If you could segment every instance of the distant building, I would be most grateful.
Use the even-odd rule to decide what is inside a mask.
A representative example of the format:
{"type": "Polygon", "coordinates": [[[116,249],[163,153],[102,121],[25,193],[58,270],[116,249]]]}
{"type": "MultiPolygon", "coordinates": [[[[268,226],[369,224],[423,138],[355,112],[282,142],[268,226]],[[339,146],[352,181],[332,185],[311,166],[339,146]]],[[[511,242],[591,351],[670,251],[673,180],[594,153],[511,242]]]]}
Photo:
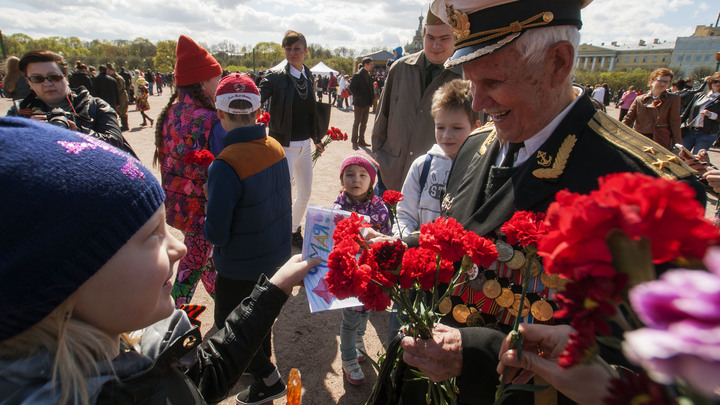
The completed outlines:
{"type": "Polygon", "coordinates": [[[720,27],[714,26],[697,26],[695,31],[691,37],[679,37],[674,50],[671,56],[670,66],[681,69],[687,74],[691,73],[696,69],[702,67],[707,67],[713,69],[717,67],[716,53],[720,52],[720,27]]]}
{"type": "Polygon", "coordinates": [[[424,17],[421,15],[419,18],[419,24],[414,37],[411,43],[405,45],[404,49],[406,54],[415,53],[423,49],[423,39],[422,35],[423,27],[423,23],[424,17]]]}
{"type": "Polygon", "coordinates": [[[583,44],[579,46],[576,64],[576,69],[594,71],[629,71],[638,68],[653,70],[662,67],[668,67],[675,44],[674,42],[660,41],[656,39],[651,43],[647,43],[643,40],[639,41],[637,45],[632,46],[624,45],[618,45],[616,41],[607,46],[603,42],[600,46],[589,44],[583,44]]]}

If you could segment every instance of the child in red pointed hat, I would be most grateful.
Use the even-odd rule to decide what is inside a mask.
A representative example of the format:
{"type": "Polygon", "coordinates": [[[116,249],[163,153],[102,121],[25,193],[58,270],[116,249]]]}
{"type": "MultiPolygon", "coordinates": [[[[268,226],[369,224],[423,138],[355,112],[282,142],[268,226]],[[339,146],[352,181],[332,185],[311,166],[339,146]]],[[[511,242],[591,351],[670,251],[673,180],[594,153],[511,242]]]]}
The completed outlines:
{"type": "Polygon", "coordinates": [[[201,279],[207,292],[214,298],[216,272],[211,257],[212,245],[202,236],[207,198],[203,189],[207,180],[209,161],[205,157],[210,156],[211,138],[221,139],[225,133],[220,124],[214,103],[215,92],[222,74],[222,67],[207,51],[187,36],[181,35],[178,40],[176,51],[177,59],[175,66],[175,89],[167,105],[158,116],[155,131],[156,153],[154,163],[160,165],[162,186],[166,194],[166,223],[183,232],[188,254],[180,261],[172,293],[177,307],[190,302],[197,284],[201,279]]]}

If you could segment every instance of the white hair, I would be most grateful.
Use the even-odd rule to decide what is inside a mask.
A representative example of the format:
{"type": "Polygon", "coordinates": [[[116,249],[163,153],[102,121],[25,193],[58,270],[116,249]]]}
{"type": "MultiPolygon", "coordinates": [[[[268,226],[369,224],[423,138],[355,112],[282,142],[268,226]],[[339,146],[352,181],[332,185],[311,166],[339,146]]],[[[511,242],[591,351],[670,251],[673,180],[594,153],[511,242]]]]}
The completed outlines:
{"type": "Polygon", "coordinates": [[[575,64],[580,38],[580,34],[578,28],[574,26],[565,25],[561,26],[557,26],[529,29],[513,42],[521,56],[528,64],[536,64],[542,62],[546,52],[549,47],[561,41],[567,41],[573,46],[574,52],[573,67],[575,64]]]}

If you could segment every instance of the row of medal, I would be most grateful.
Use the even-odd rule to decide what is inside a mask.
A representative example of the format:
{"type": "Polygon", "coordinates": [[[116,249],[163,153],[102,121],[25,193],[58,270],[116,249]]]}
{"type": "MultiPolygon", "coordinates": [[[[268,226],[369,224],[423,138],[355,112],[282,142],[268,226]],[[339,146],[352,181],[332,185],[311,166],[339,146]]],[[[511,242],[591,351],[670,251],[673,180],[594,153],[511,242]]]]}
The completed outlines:
{"type": "MultiPolygon", "coordinates": [[[[486,298],[493,300],[499,306],[507,309],[512,316],[517,316],[522,298],[522,287],[518,285],[511,285],[507,278],[498,278],[495,271],[485,271],[481,273],[475,266],[472,270],[468,271],[468,287],[476,291],[482,291],[486,298]]],[[[540,276],[540,280],[545,287],[558,290],[564,290],[567,280],[559,278],[557,274],[546,274],[542,269],[542,265],[534,254],[528,259],[523,251],[514,249],[512,246],[501,240],[497,240],[498,261],[503,262],[506,267],[515,271],[520,271],[521,281],[526,269],[530,265],[530,278],[540,276]]],[[[521,317],[526,317],[530,312],[536,320],[546,322],[552,319],[556,306],[552,300],[545,300],[535,293],[526,293],[521,317]]],[[[479,321],[480,314],[474,305],[459,304],[453,308],[450,300],[440,302],[439,311],[446,314],[452,310],[453,317],[456,321],[472,326],[479,321]]]]}

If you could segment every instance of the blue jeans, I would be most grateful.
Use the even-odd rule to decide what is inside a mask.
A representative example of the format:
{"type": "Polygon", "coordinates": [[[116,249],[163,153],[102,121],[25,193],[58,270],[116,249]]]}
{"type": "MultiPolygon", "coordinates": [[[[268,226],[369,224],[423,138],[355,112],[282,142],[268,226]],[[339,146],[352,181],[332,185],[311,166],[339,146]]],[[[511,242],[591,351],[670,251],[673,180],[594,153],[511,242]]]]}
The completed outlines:
{"type": "Polygon", "coordinates": [[[717,137],[717,134],[706,134],[699,130],[692,128],[683,136],[683,146],[694,154],[697,154],[700,149],[709,150],[712,145],[715,141],[717,137]]]}
{"type": "Polygon", "coordinates": [[[341,359],[344,361],[351,360],[357,358],[356,343],[356,339],[360,339],[364,336],[369,315],[369,311],[360,312],[352,309],[344,308],[342,311],[342,319],[340,331],[340,345],[341,359]]]}

